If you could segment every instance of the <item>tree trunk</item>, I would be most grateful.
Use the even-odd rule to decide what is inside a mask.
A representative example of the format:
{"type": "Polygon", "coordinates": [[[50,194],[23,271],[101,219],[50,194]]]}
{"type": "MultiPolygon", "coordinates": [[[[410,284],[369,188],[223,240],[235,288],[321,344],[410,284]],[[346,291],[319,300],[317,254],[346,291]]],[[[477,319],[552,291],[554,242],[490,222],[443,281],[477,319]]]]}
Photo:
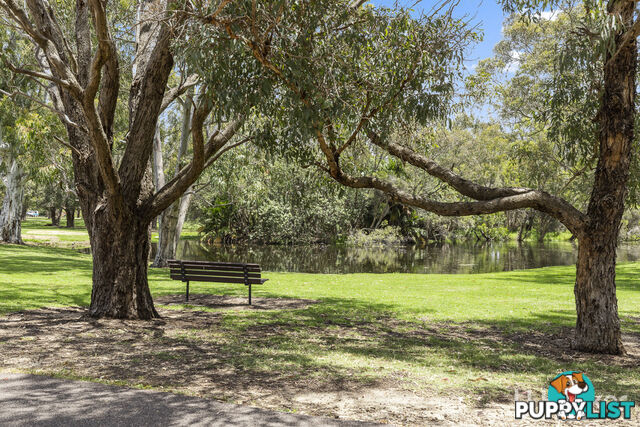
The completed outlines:
{"type": "Polygon", "coordinates": [[[22,244],[21,233],[21,218],[23,209],[24,191],[23,186],[24,174],[15,157],[11,162],[8,174],[3,179],[6,188],[6,192],[0,215],[0,241],[8,243],[22,244]]]}
{"type": "Polygon", "coordinates": [[[177,247],[178,242],[186,219],[187,214],[193,194],[194,194],[191,186],[184,195],[180,199],[180,205],[178,213],[178,220],[176,226],[176,234],[174,248],[174,254],[175,254],[177,247]]]}
{"type": "MultiPolygon", "coordinates": [[[[159,220],[158,233],[159,237],[157,249],[154,261],[152,267],[159,268],[163,268],[168,266],[167,260],[175,258],[178,243],[191,199],[192,195],[190,187],[182,197],[175,201],[160,215],[159,220]]],[[[182,165],[182,161],[188,147],[189,138],[192,114],[192,96],[188,93],[186,101],[183,105],[183,111],[180,146],[178,150],[174,178],[182,165]]],[[[154,167],[154,178],[157,189],[165,184],[164,166],[162,152],[162,146],[159,134],[156,134],[156,139],[154,143],[153,161],[154,167]]]]}
{"type": "Polygon", "coordinates": [[[159,268],[167,267],[169,259],[174,259],[175,255],[174,245],[178,215],[179,205],[179,201],[176,201],[160,215],[158,234],[159,238],[156,252],[152,267],[159,268]]]}
{"type": "Polygon", "coordinates": [[[150,224],[140,222],[133,216],[122,216],[117,220],[107,213],[107,208],[98,211],[90,221],[92,225],[90,233],[93,261],[93,285],[91,303],[89,311],[91,316],[127,319],[151,319],[159,316],[154,307],[147,280],[147,270],[150,245],[150,224]]]}
{"type": "Polygon", "coordinates": [[[617,233],[602,233],[610,236],[604,241],[599,238],[586,237],[579,240],[575,295],[578,318],[576,328],[576,347],[583,351],[614,354],[621,354],[625,351],[621,341],[620,322],[618,317],[615,278],[616,250],[617,233]]]}
{"type": "Polygon", "coordinates": [[[66,220],[66,227],[69,228],[74,228],[75,224],[75,208],[74,208],[70,206],[66,206],[65,208],[66,220]]]}
{"type": "MultiPolygon", "coordinates": [[[[634,134],[637,47],[635,39],[621,49],[612,59],[609,53],[604,69],[604,88],[599,115],[599,158],[594,179],[594,184],[587,212],[588,223],[580,238],[575,290],[577,312],[576,347],[584,351],[615,354],[623,354],[624,350],[621,339],[620,323],[617,310],[615,275],[617,241],[625,202],[634,134]]],[[[634,17],[635,2],[624,3],[618,1],[612,13],[618,13],[629,29],[634,17]]],[[[620,42],[623,36],[619,35],[616,42],[620,42]]]]}
{"type": "Polygon", "coordinates": [[[54,226],[59,226],[59,221],[60,219],[58,215],[58,211],[56,207],[50,207],[49,210],[49,214],[51,221],[51,225],[54,226]]]}
{"type": "Polygon", "coordinates": [[[192,195],[190,188],[179,200],[175,202],[161,215],[159,231],[159,237],[157,249],[154,261],[152,267],[160,268],[167,267],[169,259],[174,259],[176,255],[177,247],[190,203],[192,195]]]}
{"type": "Polygon", "coordinates": [[[519,243],[524,241],[528,236],[531,230],[534,217],[535,217],[535,213],[531,211],[526,211],[525,216],[520,227],[518,234],[517,240],[519,243]]]}
{"type": "Polygon", "coordinates": [[[543,243],[546,236],[551,229],[554,225],[554,219],[545,214],[539,213],[539,221],[538,234],[537,239],[538,243],[543,243]]]}

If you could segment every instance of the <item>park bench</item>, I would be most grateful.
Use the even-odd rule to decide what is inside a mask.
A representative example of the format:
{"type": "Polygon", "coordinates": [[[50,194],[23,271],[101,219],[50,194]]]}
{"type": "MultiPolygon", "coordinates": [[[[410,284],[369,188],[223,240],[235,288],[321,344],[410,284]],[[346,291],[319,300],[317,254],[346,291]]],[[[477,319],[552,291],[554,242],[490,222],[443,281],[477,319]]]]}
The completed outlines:
{"type": "Polygon", "coordinates": [[[268,279],[261,278],[261,267],[257,264],[221,262],[168,260],[171,279],[186,282],[186,301],[189,301],[189,281],[231,283],[243,284],[248,287],[248,302],[251,306],[251,297],[252,285],[261,284],[265,283],[268,279]]]}

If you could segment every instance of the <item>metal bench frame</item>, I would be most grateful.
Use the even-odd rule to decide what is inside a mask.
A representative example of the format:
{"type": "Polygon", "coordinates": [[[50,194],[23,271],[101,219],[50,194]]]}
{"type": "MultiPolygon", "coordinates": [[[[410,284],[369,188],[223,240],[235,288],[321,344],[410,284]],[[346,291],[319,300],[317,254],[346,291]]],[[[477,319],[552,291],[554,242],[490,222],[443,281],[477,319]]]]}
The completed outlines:
{"type": "Polygon", "coordinates": [[[248,287],[248,304],[252,305],[252,285],[259,284],[264,284],[268,279],[261,278],[261,270],[259,264],[220,262],[197,261],[175,260],[169,260],[170,275],[171,279],[186,282],[186,301],[189,302],[189,287],[190,281],[207,282],[232,283],[243,284],[248,287]]]}

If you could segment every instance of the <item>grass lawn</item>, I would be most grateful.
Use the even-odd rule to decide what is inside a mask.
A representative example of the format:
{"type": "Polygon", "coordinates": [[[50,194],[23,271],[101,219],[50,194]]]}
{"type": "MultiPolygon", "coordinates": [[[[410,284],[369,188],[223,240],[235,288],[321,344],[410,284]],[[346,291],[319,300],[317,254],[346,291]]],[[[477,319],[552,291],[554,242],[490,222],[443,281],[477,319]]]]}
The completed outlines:
{"type": "Polygon", "coordinates": [[[61,226],[57,227],[51,226],[51,219],[44,217],[28,217],[22,224],[22,235],[24,243],[60,247],[71,247],[78,248],[89,247],[89,237],[83,219],[75,219],[75,228],[65,228],[65,218],[61,219],[61,226]]]}
{"type": "MultiPolygon", "coordinates": [[[[90,247],[89,238],[83,218],[75,218],[75,227],[71,228],[65,227],[66,219],[62,218],[60,227],[53,227],[49,218],[43,217],[28,217],[22,224],[22,235],[24,243],[35,245],[78,249],[90,247]]],[[[182,239],[198,238],[200,225],[192,223],[186,223],[181,234],[182,239]]],[[[157,231],[152,231],[152,242],[158,242],[158,235],[157,231]]]]}
{"type": "MultiPolygon", "coordinates": [[[[165,319],[154,322],[90,323],[91,328],[60,338],[58,356],[50,355],[50,347],[35,344],[41,341],[52,345],[37,327],[18,333],[1,322],[17,311],[47,307],[87,306],[91,298],[91,256],[60,248],[0,245],[0,317],[0,353],[7,354],[0,368],[171,390],[261,406],[272,401],[244,391],[257,387],[285,397],[268,405],[285,410],[332,415],[327,402],[323,410],[316,395],[313,405],[297,399],[310,384],[326,394],[390,388],[431,399],[462,399],[467,406],[478,408],[498,403],[512,409],[514,392],[547,390],[549,379],[565,370],[585,371],[591,378],[598,396],[626,396],[630,400],[640,400],[640,367],[638,363],[640,328],[640,262],[618,265],[618,290],[619,308],[629,355],[617,357],[576,353],[569,349],[575,317],[573,291],[574,267],[556,267],[491,274],[428,275],[406,274],[365,274],[331,275],[265,272],[269,282],[253,291],[256,297],[302,298],[319,302],[291,310],[238,310],[212,305],[157,304],[165,319]],[[44,352],[26,363],[14,348],[44,352]],[[106,349],[119,355],[116,361],[105,358],[106,349]],[[191,369],[189,376],[176,374],[182,369],[191,369]],[[65,354],[66,348],[75,348],[74,353],[65,354]],[[210,377],[205,372],[218,372],[210,377]]],[[[158,301],[168,301],[167,296],[184,292],[181,283],[167,280],[167,270],[149,270],[151,290],[158,301]]],[[[193,283],[191,293],[246,296],[243,286],[193,283]]],[[[415,423],[397,414],[376,414],[371,420],[415,423]]],[[[350,417],[371,418],[354,412],[350,417]]]]}

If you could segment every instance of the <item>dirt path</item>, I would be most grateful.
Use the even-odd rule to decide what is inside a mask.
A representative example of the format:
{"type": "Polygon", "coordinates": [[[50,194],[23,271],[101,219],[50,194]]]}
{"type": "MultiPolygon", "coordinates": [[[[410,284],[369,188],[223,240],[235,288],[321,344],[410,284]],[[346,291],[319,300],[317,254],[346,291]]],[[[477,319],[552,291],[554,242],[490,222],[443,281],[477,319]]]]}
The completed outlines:
{"type": "MultiPolygon", "coordinates": [[[[79,307],[51,308],[14,313],[0,319],[0,371],[44,374],[174,392],[229,403],[308,415],[402,425],[554,425],[558,422],[525,421],[515,424],[513,402],[495,400],[472,406],[473,396],[447,394],[431,389],[407,387],[412,378],[379,377],[364,381],[352,371],[327,364],[320,373],[295,351],[279,354],[272,348],[251,348],[251,353],[239,354],[241,341],[250,334],[269,336],[276,341],[281,335],[275,324],[252,325],[250,330],[229,337],[224,331],[225,312],[243,310],[294,310],[312,306],[316,302],[309,300],[255,298],[253,307],[247,307],[245,298],[194,295],[191,302],[217,311],[160,309],[162,318],[151,322],[92,319],[85,316],[85,309],[79,307]]],[[[181,303],[183,295],[158,297],[155,302],[169,306],[181,303]]],[[[633,420],[601,423],[605,425],[617,424],[640,425],[637,408],[633,420]]],[[[466,332],[452,328],[446,333],[459,335],[466,332]]],[[[583,421],[579,425],[594,425],[583,421]]],[[[243,319],[233,317],[235,323],[243,319]]],[[[531,339],[527,345],[536,345],[531,339]]]]}
{"type": "Polygon", "coordinates": [[[135,390],[89,382],[64,380],[34,375],[0,373],[0,426],[66,426],[101,426],[105,427],[128,426],[245,426],[357,427],[369,424],[345,420],[311,417],[223,403],[194,397],[144,390],[135,390]]]}

